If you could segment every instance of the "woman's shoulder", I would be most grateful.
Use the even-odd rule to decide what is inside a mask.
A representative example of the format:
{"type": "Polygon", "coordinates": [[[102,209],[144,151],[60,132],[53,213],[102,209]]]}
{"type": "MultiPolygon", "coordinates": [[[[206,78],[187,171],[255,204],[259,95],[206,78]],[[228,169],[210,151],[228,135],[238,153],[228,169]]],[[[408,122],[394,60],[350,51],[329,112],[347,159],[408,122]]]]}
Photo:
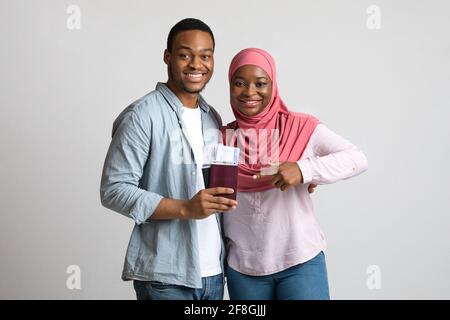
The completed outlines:
{"type": "Polygon", "coordinates": [[[302,124],[307,124],[308,126],[315,127],[322,122],[316,117],[314,115],[300,112],[294,112],[290,111],[289,113],[284,114],[285,117],[288,122],[291,121],[295,121],[299,123],[303,126],[302,124]]]}
{"type": "Polygon", "coordinates": [[[290,111],[288,115],[297,118],[302,118],[306,120],[311,119],[317,119],[314,115],[305,113],[299,112],[290,111]]]}

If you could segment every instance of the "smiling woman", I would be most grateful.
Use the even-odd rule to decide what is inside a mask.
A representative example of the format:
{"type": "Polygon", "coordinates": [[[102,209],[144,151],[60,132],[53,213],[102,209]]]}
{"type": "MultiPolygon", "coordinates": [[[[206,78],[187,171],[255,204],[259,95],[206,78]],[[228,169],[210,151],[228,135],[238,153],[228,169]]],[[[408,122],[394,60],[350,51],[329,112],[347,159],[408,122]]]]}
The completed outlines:
{"type": "Polygon", "coordinates": [[[224,215],[224,231],[227,248],[228,267],[227,272],[230,299],[249,299],[253,300],[278,299],[329,299],[328,281],[324,251],[326,247],[324,236],[313,214],[313,206],[309,194],[311,185],[331,183],[354,176],[367,169],[367,161],[363,153],[350,143],[327,128],[311,115],[289,111],[280,96],[277,85],[275,63],[271,55],[262,49],[251,48],[240,51],[232,60],[229,70],[231,108],[237,120],[225,126],[225,143],[232,146],[237,145],[244,156],[240,158],[238,178],[237,208],[224,215]],[[266,171],[268,163],[277,163],[275,170],[268,175],[266,171]]]}
{"type": "Polygon", "coordinates": [[[241,112],[249,116],[253,116],[259,114],[270,101],[272,96],[272,81],[267,73],[263,69],[253,65],[244,65],[235,72],[231,81],[230,90],[230,96],[232,101],[241,112]]]}

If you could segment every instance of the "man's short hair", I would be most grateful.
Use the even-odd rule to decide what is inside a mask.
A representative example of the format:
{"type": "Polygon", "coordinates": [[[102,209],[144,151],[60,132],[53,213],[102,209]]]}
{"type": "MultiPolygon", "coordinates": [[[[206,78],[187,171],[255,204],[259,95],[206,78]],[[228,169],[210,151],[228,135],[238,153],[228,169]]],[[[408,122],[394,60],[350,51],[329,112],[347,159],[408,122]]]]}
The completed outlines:
{"type": "Polygon", "coordinates": [[[187,18],[180,21],[172,27],[169,33],[167,40],[167,50],[172,53],[172,48],[173,42],[176,36],[180,33],[184,31],[197,30],[203,31],[209,33],[212,39],[213,43],[213,50],[215,46],[215,41],[213,33],[209,26],[202,21],[197,19],[191,18],[187,18]]]}

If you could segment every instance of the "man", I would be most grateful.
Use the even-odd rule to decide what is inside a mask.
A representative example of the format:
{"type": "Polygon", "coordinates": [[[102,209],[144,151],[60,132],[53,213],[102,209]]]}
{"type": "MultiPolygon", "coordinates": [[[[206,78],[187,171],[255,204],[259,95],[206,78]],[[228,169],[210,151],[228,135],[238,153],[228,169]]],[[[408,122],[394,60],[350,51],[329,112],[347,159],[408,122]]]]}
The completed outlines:
{"type": "Polygon", "coordinates": [[[127,107],[114,122],[111,142],[104,165],[100,189],[102,205],[133,219],[135,223],[126,255],[122,280],[133,280],[138,299],[223,299],[223,271],[224,249],[217,212],[226,212],[236,207],[237,202],[218,195],[234,192],[228,188],[216,188],[204,189],[204,182],[202,174],[203,148],[209,141],[217,142],[221,120],[216,111],[204,101],[200,93],[211,78],[214,66],[214,37],[210,28],[199,19],[184,19],[176,24],[169,33],[164,58],[168,71],[168,82],[157,84],[156,89],[127,107]]]}

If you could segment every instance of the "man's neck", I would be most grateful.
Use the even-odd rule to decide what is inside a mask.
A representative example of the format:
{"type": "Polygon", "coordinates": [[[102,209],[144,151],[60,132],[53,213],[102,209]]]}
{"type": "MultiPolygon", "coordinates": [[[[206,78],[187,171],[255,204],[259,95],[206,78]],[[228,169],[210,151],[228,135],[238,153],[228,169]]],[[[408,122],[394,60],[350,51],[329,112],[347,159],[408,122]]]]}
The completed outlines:
{"type": "Polygon", "coordinates": [[[166,84],[172,92],[176,95],[183,105],[184,106],[188,108],[197,108],[198,104],[198,98],[199,94],[195,93],[189,93],[184,91],[180,89],[175,85],[169,81],[166,84]]]}

